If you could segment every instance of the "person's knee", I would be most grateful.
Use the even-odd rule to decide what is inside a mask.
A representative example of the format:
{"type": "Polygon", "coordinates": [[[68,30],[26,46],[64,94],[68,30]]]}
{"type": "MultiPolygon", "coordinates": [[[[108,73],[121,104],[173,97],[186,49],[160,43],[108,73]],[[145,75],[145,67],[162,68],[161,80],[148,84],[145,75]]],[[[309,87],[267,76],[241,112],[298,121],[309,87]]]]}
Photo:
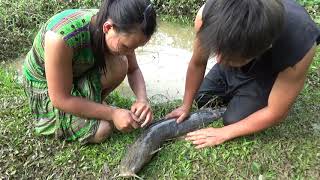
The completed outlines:
{"type": "Polygon", "coordinates": [[[228,125],[233,124],[242,120],[246,118],[260,109],[261,109],[266,106],[262,103],[252,103],[246,102],[248,103],[243,102],[245,105],[240,106],[239,102],[237,107],[234,103],[233,101],[232,104],[229,104],[226,111],[223,116],[223,123],[224,125],[228,125]]]}
{"type": "Polygon", "coordinates": [[[106,138],[108,138],[111,134],[113,129],[113,125],[109,122],[107,121],[101,121],[97,131],[95,135],[93,137],[89,142],[92,143],[100,143],[106,140],[106,138]]]}

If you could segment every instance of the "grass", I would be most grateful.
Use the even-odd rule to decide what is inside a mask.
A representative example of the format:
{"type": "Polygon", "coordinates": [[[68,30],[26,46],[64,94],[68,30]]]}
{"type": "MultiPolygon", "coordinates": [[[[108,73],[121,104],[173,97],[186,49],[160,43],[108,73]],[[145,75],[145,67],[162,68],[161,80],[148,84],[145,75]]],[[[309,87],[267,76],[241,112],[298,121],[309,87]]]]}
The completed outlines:
{"type": "MultiPolygon", "coordinates": [[[[320,179],[320,94],[319,67],[320,53],[318,49],[318,54],[310,72],[307,84],[292,109],[287,119],[279,125],[263,132],[229,141],[219,146],[202,150],[196,150],[190,143],[183,141],[167,142],[164,147],[138,175],[146,179],[262,179],[320,179]]],[[[14,70],[0,65],[0,92],[1,96],[0,101],[0,179],[99,179],[106,169],[110,170],[109,175],[114,173],[129,144],[138,136],[139,131],[128,134],[115,133],[109,140],[104,143],[97,145],[82,146],[78,143],[67,143],[50,138],[38,137],[33,134],[32,119],[22,87],[17,82],[17,75],[14,70]]],[[[166,103],[153,105],[156,118],[160,118],[177,106],[180,102],[170,102],[166,103]]],[[[108,100],[113,105],[128,108],[133,101],[123,98],[115,92],[108,100]]],[[[223,125],[220,121],[211,126],[218,127],[223,125]]]]}
{"type": "MultiPolygon", "coordinates": [[[[197,151],[190,143],[183,141],[177,141],[166,143],[163,148],[138,175],[146,179],[320,179],[320,52],[320,48],[310,69],[306,86],[294,105],[288,117],[282,123],[263,132],[249,136],[238,138],[215,147],[197,151]]],[[[4,64],[0,64],[0,166],[0,179],[98,179],[109,169],[109,175],[113,175],[129,144],[133,142],[140,132],[139,130],[135,132],[127,134],[116,133],[104,143],[97,145],[82,146],[78,143],[68,143],[56,140],[51,137],[47,138],[35,136],[33,132],[32,117],[21,85],[17,83],[17,74],[15,70],[8,67],[4,64]]],[[[159,104],[152,104],[156,119],[163,116],[179,104],[178,101],[159,104]]],[[[319,22],[319,0],[300,0],[318,24],[319,22]]],[[[132,100],[125,99],[115,92],[109,98],[107,103],[124,108],[130,107],[132,100]]],[[[221,121],[212,124],[213,128],[222,126],[221,121]]]]}

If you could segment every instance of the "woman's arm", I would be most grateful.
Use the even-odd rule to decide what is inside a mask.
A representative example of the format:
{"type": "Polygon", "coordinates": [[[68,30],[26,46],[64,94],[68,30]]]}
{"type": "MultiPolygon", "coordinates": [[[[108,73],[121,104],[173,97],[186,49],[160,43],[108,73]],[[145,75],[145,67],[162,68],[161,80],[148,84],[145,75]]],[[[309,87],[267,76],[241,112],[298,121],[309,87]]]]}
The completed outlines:
{"type": "Polygon", "coordinates": [[[128,63],[128,74],[127,72],[128,77],[128,81],[132,90],[136,96],[137,97],[137,101],[147,101],[146,87],[143,75],[139,67],[137,62],[135,53],[131,53],[133,54],[127,55],[128,63]]]}
{"type": "Polygon", "coordinates": [[[49,97],[52,102],[53,106],[65,112],[77,115],[77,116],[89,118],[95,118],[103,120],[112,120],[112,115],[114,110],[115,109],[92,101],[87,100],[84,98],[72,96],[71,93],[73,83],[72,62],[73,53],[71,48],[68,47],[63,40],[53,32],[50,31],[46,33],[45,40],[45,69],[48,86],[49,97]]]}
{"type": "Polygon", "coordinates": [[[148,102],[145,83],[142,73],[137,63],[136,57],[135,53],[131,53],[133,54],[127,55],[129,68],[128,66],[128,80],[131,87],[137,98],[136,102],[131,106],[131,110],[138,118],[138,122],[140,123],[141,127],[143,127],[150,123],[153,118],[153,114],[150,106],[148,102]]]}

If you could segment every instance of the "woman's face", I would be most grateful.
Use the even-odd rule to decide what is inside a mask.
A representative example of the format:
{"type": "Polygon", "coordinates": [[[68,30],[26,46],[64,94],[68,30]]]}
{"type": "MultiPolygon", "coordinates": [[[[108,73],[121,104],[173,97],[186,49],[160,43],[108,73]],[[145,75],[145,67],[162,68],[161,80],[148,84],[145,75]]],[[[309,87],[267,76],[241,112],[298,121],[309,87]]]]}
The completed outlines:
{"type": "Polygon", "coordinates": [[[132,54],[137,47],[143,46],[148,42],[150,38],[146,37],[143,33],[142,31],[135,31],[128,33],[117,32],[112,26],[105,34],[105,41],[110,53],[114,55],[125,55],[132,54]]]}

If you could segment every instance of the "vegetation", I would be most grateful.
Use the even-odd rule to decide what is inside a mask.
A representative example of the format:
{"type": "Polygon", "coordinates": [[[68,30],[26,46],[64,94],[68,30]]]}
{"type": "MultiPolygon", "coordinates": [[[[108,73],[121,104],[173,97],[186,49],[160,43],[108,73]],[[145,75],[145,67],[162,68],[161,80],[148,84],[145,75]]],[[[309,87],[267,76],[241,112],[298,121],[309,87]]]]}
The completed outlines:
{"type": "MultiPolygon", "coordinates": [[[[21,0],[17,1],[11,0],[0,0],[0,27],[2,27],[0,30],[0,61],[7,61],[16,58],[19,54],[27,52],[32,42],[36,32],[43,23],[50,17],[61,10],[69,8],[98,8],[100,4],[100,0],[53,0],[49,1],[43,0],[21,0]]],[[[157,11],[159,16],[162,20],[178,22],[185,24],[191,25],[198,9],[204,4],[205,0],[152,0],[153,3],[157,11]]],[[[304,5],[315,20],[320,24],[320,17],[319,13],[320,9],[320,0],[298,0],[304,5]]]]}
{"type": "MultiPolygon", "coordinates": [[[[305,89],[295,104],[288,118],[278,126],[269,129],[251,136],[239,138],[225,143],[219,146],[199,151],[193,148],[191,144],[181,140],[174,143],[167,143],[164,147],[147,166],[138,174],[147,179],[239,179],[320,179],[320,173],[320,125],[319,121],[320,115],[320,84],[319,73],[314,72],[314,77],[310,77],[305,89]]],[[[0,179],[33,179],[37,178],[56,179],[96,179],[105,173],[105,169],[109,169],[109,177],[117,173],[117,167],[128,146],[138,135],[140,131],[124,135],[116,131],[108,141],[99,145],[82,146],[77,143],[67,143],[50,138],[38,137],[34,135],[32,125],[33,120],[28,108],[27,102],[22,88],[17,82],[17,74],[11,69],[1,66],[0,71],[0,97],[0,179]]],[[[174,102],[153,105],[156,119],[161,117],[178,105],[174,102]]],[[[109,103],[121,107],[128,108],[132,102],[114,93],[108,99],[109,103]]],[[[211,126],[218,127],[222,125],[220,121],[211,126]]],[[[320,60],[318,52],[317,60],[320,60]]]]}
{"type": "MultiPolygon", "coordinates": [[[[82,146],[77,143],[68,143],[50,138],[38,137],[34,135],[32,125],[33,120],[22,88],[16,71],[7,65],[11,61],[28,50],[31,44],[35,33],[39,27],[48,17],[65,8],[87,8],[98,7],[97,0],[87,0],[72,2],[33,0],[26,1],[0,0],[0,64],[0,158],[0,179],[96,179],[107,173],[111,176],[115,173],[120,160],[123,156],[128,145],[134,141],[140,131],[124,135],[116,131],[108,141],[99,145],[82,146]]],[[[138,175],[148,179],[302,179],[320,179],[320,90],[320,48],[310,70],[305,88],[299,97],[286,120],[279,125],[263,132],[233,140],[216,147],[203,150],[195,150],[190,143],[178,140],[173,143],[167,143],[164,147],[155,157],[138,175]]],[[[173,20],[190,24],[197,10],[203,2],[194,0],[153,0],[160,15],[168,20],[173,20]]],[[[315,20],[320,24],[320,15],[319,10],[320,0],[300,0],[315,20]]],[[[163,116],[179,104],[179,101],[152,105],[156,119],[163,116]]],[[[113,93],[108,99],[108,103],[125,108],[130,107],[132,100],[122,98],[118,93],[113,93]]],[[[222,126],[221,120],[211,126],[216,127],[222,126]]]]}

